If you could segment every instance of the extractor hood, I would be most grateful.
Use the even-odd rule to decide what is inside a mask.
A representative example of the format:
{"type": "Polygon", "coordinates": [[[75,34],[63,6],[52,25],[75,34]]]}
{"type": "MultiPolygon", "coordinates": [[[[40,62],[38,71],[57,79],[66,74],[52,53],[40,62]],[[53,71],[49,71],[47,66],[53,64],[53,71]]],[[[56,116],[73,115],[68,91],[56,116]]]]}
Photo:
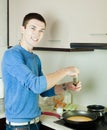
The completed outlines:
{"type": "Polygon", "coordinates": [[[70,48],[75,49],[81,48],[84,49],[82,48],[95,49],[107,49],[107,43],[70,43],[70,48]]]}

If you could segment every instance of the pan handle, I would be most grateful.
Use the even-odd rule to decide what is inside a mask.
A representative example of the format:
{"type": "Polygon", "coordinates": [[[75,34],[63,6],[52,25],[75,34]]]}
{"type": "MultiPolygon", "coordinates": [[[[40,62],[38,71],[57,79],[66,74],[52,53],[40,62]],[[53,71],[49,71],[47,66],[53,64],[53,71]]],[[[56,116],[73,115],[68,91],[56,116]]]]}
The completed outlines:
{"type": "Polygon", "coordinates": [[[44,115],[54,116],[57,117],[59,119],[62,117],[60,115],[53,112],[48,112],[46,111],[41,113],[44,115]]]}

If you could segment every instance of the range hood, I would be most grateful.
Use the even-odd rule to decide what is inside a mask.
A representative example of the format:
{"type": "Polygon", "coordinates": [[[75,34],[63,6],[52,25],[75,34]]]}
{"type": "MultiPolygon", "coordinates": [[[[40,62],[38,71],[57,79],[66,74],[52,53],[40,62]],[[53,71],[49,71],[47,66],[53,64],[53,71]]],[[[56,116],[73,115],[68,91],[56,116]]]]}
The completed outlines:
{"type": "Polygon", "coordinates": [[[70,48],[75,49],[81,48],[82,49],[88,49],[86,48],[91,49],[107,49],[107,43],[70,43],[70,48]]]}

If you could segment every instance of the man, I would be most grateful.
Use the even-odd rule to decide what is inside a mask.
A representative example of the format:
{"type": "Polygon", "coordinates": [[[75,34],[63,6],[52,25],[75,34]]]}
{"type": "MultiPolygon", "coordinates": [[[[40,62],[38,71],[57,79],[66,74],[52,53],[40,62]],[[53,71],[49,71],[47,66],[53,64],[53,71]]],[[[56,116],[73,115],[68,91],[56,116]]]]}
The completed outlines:
{"type": "Polygon", "coordinates": [[[6,130],[39,130],[40,123],[39,118],[41,114],[41,110],[39,106],[39,95],[44,96],[53,96],[57,94],[63,93],[65,89],[69,89],[75,91],[79,91],[81,88],[81,82],[78,82],[76,86],[74,86],[72,82],[65,83],[64,85],[61,84],[57,85],[57,82],[61,80],[66,76],[78,76],[79,72],[78,68],[72,66],[60,69],[53,73],[44,75],[42,71],[41,61],[37,55],[32,52],[34,46],[35,48],[38,43],[39,43],[43,36],[44,32],[46,28],[46,24],[45,20],[40,14],[36,13],[28,13],[24,18],[23,23],[21,27],[21,32],[22,36],[19,44],[7,50],[4,54],[2,62],[2,74],[4,83],[5,91],[5,105],[6,121],[7,125],[6,126],[6,130]]]}

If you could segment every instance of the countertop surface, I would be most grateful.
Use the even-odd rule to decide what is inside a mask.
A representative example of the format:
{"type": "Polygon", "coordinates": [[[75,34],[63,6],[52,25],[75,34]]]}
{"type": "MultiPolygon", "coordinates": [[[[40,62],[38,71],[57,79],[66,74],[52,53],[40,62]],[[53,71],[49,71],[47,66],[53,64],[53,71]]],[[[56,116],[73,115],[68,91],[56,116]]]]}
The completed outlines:
{"type": "MultiPolygon", "coordinates": [[[[62,124],[63,125],[55,123],[57,121],[58,122],[62,119],[58,119],[57,117],[50,115],[41,115],[40,119],[43,125],[51,128],[55,130],[64,130],[62,129],[67,130],[75,130],[73,128],[65,126],[62,124]]],[[[105,117],[97,121],[96,127],[90,128],[92,129],[88,128],[86,129],[89,130],[107,130],[107,111],[104,116],[105,117]]],[[[5,113],[0,113],[0,119],[5,118],[5,113]]]]}
{"type": "MultiPolygon", "coordinates": [[[[83,127],[83,124],[81,128],[80,125],[77,124],[75,127],[75,130],[77,130],[77,129],[80,130],[87,130],[85,129],[90,130],[107,130],[107,112],[105,112],[104,116],[99,118],[94,122],[90,125],[91,124],[88,124],[84,126],[83,127]]],[[[68,128],[68,126],[64,126],[64,125],[65,124],[61,123],[61,126],[60,124],[56,124],[55,121],[60,122],[61,121],[62,123],[62,120],[64,123],[63,119],[58,120],[56,117],[46,116],[42,115],[44,116],[40,116],[42,117],[41,120],[43,125],[47,126],[56,130],[63,130],[61,129],[68,130],[74,130],[74,129],[69,126],[68,128]]]]}
{"type": "MultiPolygon", "coordinates": [[[[80,129],[83,130],[83,127],[88,130],[107,130],[107,111],[105,108],[105,113],[103,118],[98,119],[96,122],[91,124],[91,125],[84,127],[83,125],[81,129],[79,125],[77,126],[79,127],[76,126],[72,128],[70,127],[72,126],[65,126],[65,123],[63,119],[62,120],[57,118],[53,116],[43,115],[41,117],[42,124],[53,129],[58,130],[64,130],[62,129],[67,130],[74,130],[73,128],[77,129],[80,130],[80,129]]],[[[82,110],[87,111],[87,108],[84,106],[78,105],[78,110],[82,110]]],[[[56,111],[49,111],[52,112],[56,113],[56,111]]]]}
{"type": "Polygon", "coordinates": [[[62,129],[67,130],[73,130],[73,129],[66,127],[62,125],[56,124],[54,121],[60,120],[58,118],[51,116],[46,115],[42,115],[41,118],[42,124],[53,129],[58,130],[64,130],[62,129]]]}

